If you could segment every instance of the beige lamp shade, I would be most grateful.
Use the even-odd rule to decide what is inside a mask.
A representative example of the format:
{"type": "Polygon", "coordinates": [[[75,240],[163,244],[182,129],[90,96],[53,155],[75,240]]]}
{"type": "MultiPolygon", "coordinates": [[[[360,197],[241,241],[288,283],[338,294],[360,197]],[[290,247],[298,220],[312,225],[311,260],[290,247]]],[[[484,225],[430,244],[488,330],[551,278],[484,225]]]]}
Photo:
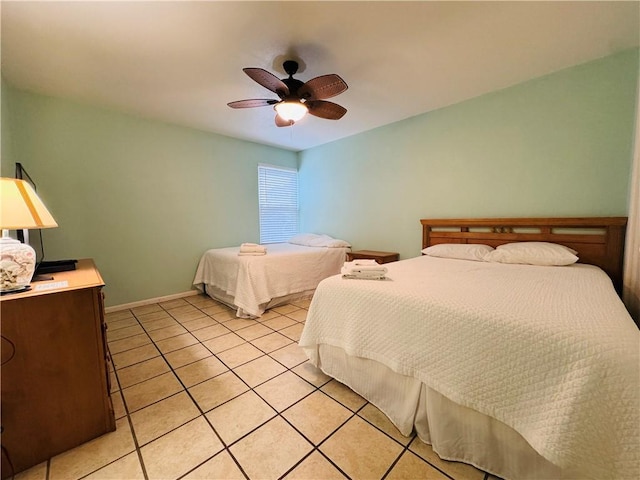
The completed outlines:
{"type": "Polygon", "coordinates": [[[29,183],[23,180],[10,178],[0,178],[0,228],[8,230],[25,229],[39,229],[57,227],[57,223],[38,196],[29,183]]]}
{"type": "Polygon", "coordinates": [[[34,250],[30,245],[22,243],[6,235],[8,230],[52,228],[58,226],[54,219],[29,183],[19,179],[7,178],[0,178],[0,228],[4,231],[0,241],[0,294],[8,294],[27,290],[35,270],[36,254],[34,250]]]}

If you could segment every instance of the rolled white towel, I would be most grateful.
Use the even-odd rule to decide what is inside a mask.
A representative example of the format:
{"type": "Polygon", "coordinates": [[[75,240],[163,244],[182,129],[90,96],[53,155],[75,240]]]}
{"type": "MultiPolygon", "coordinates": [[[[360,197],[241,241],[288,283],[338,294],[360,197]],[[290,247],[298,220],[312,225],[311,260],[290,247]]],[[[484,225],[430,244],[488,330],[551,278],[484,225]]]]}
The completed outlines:
{"type": "Polygon", "coordinates": [[[266,247],[258,244],[252,243],[243,243],[240,247],[239,252],[242,253],[253,253],[266,254],[267,250],[266,247]]]}

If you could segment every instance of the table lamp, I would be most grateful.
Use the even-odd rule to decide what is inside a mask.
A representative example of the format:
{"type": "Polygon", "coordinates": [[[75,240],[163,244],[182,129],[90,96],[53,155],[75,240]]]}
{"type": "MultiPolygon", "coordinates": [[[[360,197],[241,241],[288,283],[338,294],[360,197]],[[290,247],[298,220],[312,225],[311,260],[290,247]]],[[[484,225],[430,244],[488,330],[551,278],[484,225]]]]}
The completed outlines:
{"type": "Polygon", "coordinates": [[[8,230],[33,229],[49,228],[58,226],[56,222],[30,184],[23,180],[11,178],[0,178],[0,227],[2,231],[2,238],[0,238],[0,293],[17,292],[27,289],[35,271],[36,254],[32,247],[8,236],[8,230]]]}

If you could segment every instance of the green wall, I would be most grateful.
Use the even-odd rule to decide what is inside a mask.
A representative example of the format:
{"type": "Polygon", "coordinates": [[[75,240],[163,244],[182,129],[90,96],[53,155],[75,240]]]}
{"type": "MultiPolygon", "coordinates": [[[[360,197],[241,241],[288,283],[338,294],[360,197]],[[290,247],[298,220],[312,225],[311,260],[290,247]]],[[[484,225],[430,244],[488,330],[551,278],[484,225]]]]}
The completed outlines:
{"type": "Polygon", "coordinates": [[[302,152],[299,159],[301,218],[301,230],[313,232],[325,232],[352,242],[354,248],[399,251],[404,258],[419,255],[421,240],[420,218],[451,218],[517,216],[594,216],[627,215],[639,50],[636,49],[568,69],[499,91],[302,152]]]}
{"type": "Polygon", "coordinates": [[[47,259],[94,257],[106,281],[106,304],[110,306],[188,291],[199,259],[204,250],[258,240],[257,163],[300,167],[301,231],[323,232],[352,241],[353,247],[397,251],[405,258],[420,254],[420,217],[627,215],[639,50],[635,49],[312,149],[297,153],[24,92],[2,83],[2,176],[13,176],[14,162],[22,162],[38,184],[38,190],[60,227],[43,231],[47,259]]]}
{"type": "Polygon", "coordinates": [[[8,107],[8,103],[9,90],[4,81],[0,78],[0,164],[0,176],[5,177],[13,177],[14,173],[14,163],[12,151],[12,144],[10,124],[8,120],[9,116],[8,107]]]}
{"type": "Polygon", "coordinates": [[[116,305],[183,292],[190,289],[199,258],[206,249],[259,241],[257,194],[257,164],[265,163],[296,167],[297,155],[292,152],[186,128],[174,126],[16,90],[4,83],[3,88],[3,135],[7,119],[10,124],[11,156],[5,161],[3,141],[2,173],[7,176],[13,176],[14,162],[20,161],[37,183],[39,193],[58,223],[59,228],[43,230],[46,259],[94,257],[106,283],[106,305],[116,305]]]}

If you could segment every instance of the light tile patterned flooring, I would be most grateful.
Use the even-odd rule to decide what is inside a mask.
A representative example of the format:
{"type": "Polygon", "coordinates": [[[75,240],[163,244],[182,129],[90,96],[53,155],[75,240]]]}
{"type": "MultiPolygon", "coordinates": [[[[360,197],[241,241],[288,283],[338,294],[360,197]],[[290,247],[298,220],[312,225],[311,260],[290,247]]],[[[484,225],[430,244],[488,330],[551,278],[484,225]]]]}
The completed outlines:
{"type": "Polygon", "coordinates": [[[440,460],[430,447],[415,437],[404,437],[377,408],[343,385],[325,375],[310,364],[297,344],[305,322],[309,299],[269,310],[258,320],[236,319],[233,311],[205,296],[199,295],[107,314],[108,341],[114,367],[111,373],[112,395],[116,417],[117,430],[55,457],[15,476],[16,480],[99,479],[345,479],[428,479],[485,480],[496,478],[465,464],[440,460]]]}

